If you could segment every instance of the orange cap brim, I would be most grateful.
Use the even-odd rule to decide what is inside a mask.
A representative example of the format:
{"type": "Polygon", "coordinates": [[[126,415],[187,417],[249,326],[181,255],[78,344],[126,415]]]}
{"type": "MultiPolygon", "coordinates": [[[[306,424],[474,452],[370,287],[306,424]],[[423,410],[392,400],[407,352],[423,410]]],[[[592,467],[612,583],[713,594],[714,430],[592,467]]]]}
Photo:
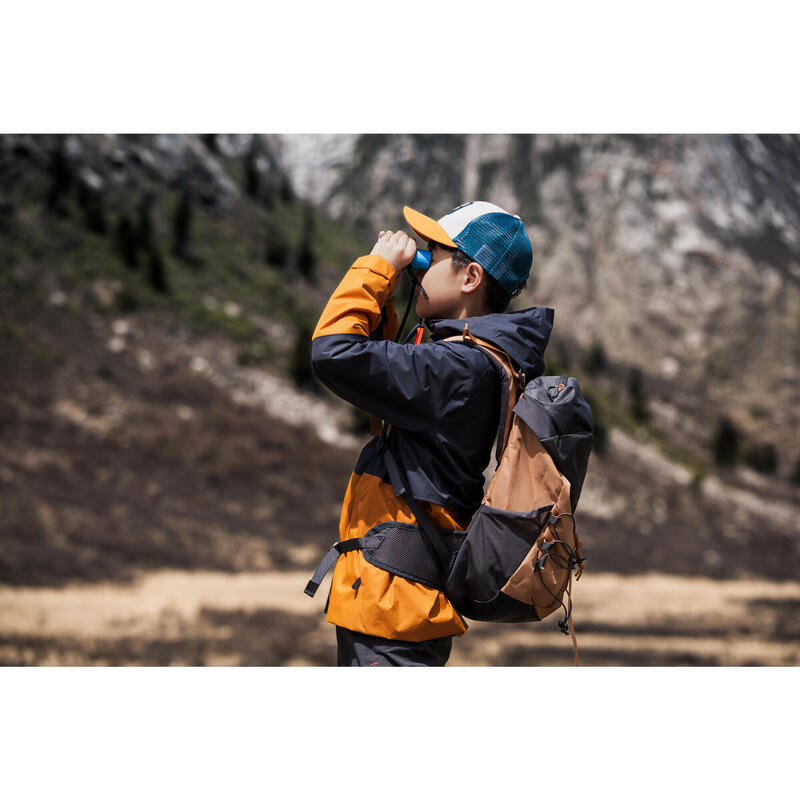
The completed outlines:
{"type": "Polygon", "coordinates": [[[452,248],[458,248],[458,246],[447,234],[444,229],[438,222],[427,216],[407,206],[404,206],[403,213],[405,220],[418,236],[426,240],[433,241],[452,248]]]}

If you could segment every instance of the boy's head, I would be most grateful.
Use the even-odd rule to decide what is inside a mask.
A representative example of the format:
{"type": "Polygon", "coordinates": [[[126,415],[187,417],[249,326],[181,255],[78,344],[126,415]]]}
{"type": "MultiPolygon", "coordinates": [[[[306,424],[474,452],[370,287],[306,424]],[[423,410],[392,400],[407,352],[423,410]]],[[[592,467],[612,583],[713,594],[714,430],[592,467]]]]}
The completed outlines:
{"type": "Polygon", "coordinates": [[[421,283],[428,297],[418,296],[416,308],[418,315],[424,318],[458,318],[505,311],[511,299],[521,291],[528,279],[532,263],[532,247],[521,220],[494,204],[478,201],[463,204],[436,221],[408,207],[404,207],[404,217],[415,233],[427,242],[432,254],[431,266],[421,274],[421,283]]]}

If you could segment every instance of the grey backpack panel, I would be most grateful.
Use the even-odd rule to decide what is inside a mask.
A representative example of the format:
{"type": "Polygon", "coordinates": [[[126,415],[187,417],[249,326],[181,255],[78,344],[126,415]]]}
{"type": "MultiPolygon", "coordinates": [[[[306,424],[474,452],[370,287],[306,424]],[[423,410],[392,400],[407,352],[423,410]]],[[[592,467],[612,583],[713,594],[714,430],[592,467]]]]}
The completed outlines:
{"type": "Polygon", "coordinates": [[[575,512],[586,473],[593,440],[592,431],[593,426],[591,408],[583,397],[577,379],[565,376],[541,376],[531,380],[514,408],[514,412],[531,428],[550,456],[558,469],[569,481],[571,486],[570,496],[571,510],[575,512]]]}

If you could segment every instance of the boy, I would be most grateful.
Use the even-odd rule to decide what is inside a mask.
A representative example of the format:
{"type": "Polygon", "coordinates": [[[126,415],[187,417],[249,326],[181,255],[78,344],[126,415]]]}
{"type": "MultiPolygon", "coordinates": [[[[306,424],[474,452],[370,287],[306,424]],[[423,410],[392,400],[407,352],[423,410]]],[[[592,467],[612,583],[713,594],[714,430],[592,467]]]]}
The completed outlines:
{"type": "MultiPolygon", "coordinates": [[[[484,475],[501,419],[501,377],[496,360],[467,339],[471,334],[505,351],[523,380],[540,376],[555,312],[547,307],[504,313],[510,301],[526,284],[532,264],[532,249],[522,222],[496,205],[472,201],[456,208],[437,221],[405,206],[404,217],[414,232],[428,245],[433,257],[416,291],[416,312],[431,332],[431,343],[415,345],[394,342],[399,326],[393,303],[394,287],[416,252],[416,242],[403,232],[382,231],[370,255],[357,259],[332,295],[313,333],[312,364],[315,376],[339,396],[392,426],[385,441],[376,435],[362,450],[346,491],[340,523],[339,551],[328,554],[335,562],[326,618],[337,626],[338,666],[444,665],[449,657],[453,636],[463,634],[468,627],[441,590],[370,564],[360,549],[348,549],[347,541],[363,537],[377,525],[395,520],[407,534],[417,521],[404,498],[393,489],[383,448],[388,448],[405,473],[406,487],[439,529],[463,531],[483,498],[484,475]],[[464,340],[442,341],[458,334],[464,340]]],[[[318,586],[325,561],[309,586],[318,586]]]]}

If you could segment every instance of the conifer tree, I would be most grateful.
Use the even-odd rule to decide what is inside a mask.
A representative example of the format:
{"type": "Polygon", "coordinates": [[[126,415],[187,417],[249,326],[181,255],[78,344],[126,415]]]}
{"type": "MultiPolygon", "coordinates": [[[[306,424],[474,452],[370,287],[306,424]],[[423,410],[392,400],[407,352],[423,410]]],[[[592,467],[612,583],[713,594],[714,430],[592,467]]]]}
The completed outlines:
{"type": "Polygon", "coordinates": [[[315,380],[311,366],[311,346],[313,331],[313,327],[308,320],[302,319],[297,327],[295,342],[290,364],[290,373],[296,385],[301,388],[311,388],[316,386],[315,380]]]}
{"type": "Polygon", "coordinates": [[[732,466],[738,461],[739,457],[740,441],[741,437],[738,430],[731,420],[727,417],[722,417],[719,421],[712,442],[712,451],[715,462],[720,466],[732,466]]]}
{"type": "Polygon", "coordinates": [[[257,148],[255,136],[245,157],[244,174],[244,187],[247,194],[252,197],[258,197],[260,188],[260,175],[257,166],[257,148]]]}
{"type": "Polygon", "coordinates": [[[118,221],[115,234],[115,244],[124,264],[130,269],[137,269],[138,263],[136,233],[132,222],[130,218],[127,214],[123,214],[118,221]]]}
{"type": "Polygon", "coordinates": [[[308,280],[313,281],[315,277],[316,258],[313,246],[314,220],[314,211],[310,204],[304,207],[302,232],[300,245],[297,257],[297,264],[299,272],[308,280]]]}
{"type": "Polygon", "coordinates": [[[583,367],[591,375],[595,375],[604,371],[607,367],[607,360],[603,346],[600,342],[596,341],[592,344],[583,367]]]}
{"type": "Polygon", "coordinates": [[[157,247],[153,246],[150,251],[148,278],[149,282],[153,289],[162,294],[167,294],[171,291],[167,277],[166,268],[163,257],[157,247]]]}
{"type": "Polygon", "coordinates": [[[153,203],[153,199],[152,195],[148,193],[140,200],[138,211],[138,223],[136,233],[137,247],[150,252],[153,248],[153,227],[151,217],[151,208],[153,203]]]}
{"type": "Polygon", "coordinates": [[[180,199],[174,213],[173,222],[173,231],[174,235],[173,244],[173,254],[180,258],[186,258],[191,231],[193,211],[191,194],[188,190],[184,190],[181,194],[180,199]]]}
{"type": "Polygon", "coordinates": [[[264,259],[266,263],[279,269],[283,269],[288,266],[289,256],[289,249],[282,233],[277,228],[272,231],[268,232],[264,255],[264,259]]]}
{"type": "Polygon", "coordinates": [[[643,422],[648,420],[650,415],[648,411],[641,370],[638,368],[632,368],[629,375],[628,390],[629,391],[630,411],[633,417],[637,420],[643,422]]]}
{"type": "Polygon", "coordinates": [[[78,182],[77,200],[83,211],[85,224],[89,230],[100,235],[104,235],[107,231],[107,227],[103,205],[103,200],[101,192],[89,186],[83,181],[78,182]]]}
{"type": "Polygon", "coordinates": [[[282,201],[287,204],[294,202],[294,192],[288,175],[284,175],[280,183],[279,193],[282,201]]]}
{"type": "Polygon", "coordinates": [[[63,146],[60,142],[58,149],[52,153],[48,166],[48,171],[50,178],[50,184],[46,199],[46,205],[49,210],[62,215],[66,213],[62,203],[64,197],[72,185],[72,175],[70,167],[63,150],[63,146]]]}

